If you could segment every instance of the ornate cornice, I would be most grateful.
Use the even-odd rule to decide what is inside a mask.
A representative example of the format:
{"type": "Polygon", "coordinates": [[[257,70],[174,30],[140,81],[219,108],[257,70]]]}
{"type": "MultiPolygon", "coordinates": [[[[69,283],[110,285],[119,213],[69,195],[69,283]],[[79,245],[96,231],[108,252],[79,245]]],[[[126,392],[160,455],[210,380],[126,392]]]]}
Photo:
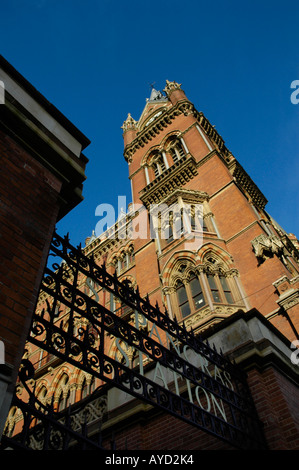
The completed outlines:
{"type": "Polygon", "coordinates": [[[195,329],[200,326],[201,331],[207,327],[211,325],[219,322],[230,316],[245,307],[242,305],[230,305],[223,304],[219,305],[214,305],[213,311],[208,305],[183,320],[186,328],[190,328],[195,329]]]}
{"type": "Polygon", "coordinates": [[[160,202],[169,205],[177,203],[179,197],[181,197],[184,203],[190,204],[200,204],[204,202],[209,200],[209,196],[207,192],[196,190],[191,190],[182,188],[178,188],[171,192],[168,196],[160,202]]]}
{"type": "Polygon", "coordinates": [[[263,210],[268,201],[241,165],[235,159],[229,167],[231,173],[234,178],[236,183],[240,189],[246,192],[252,201],[253,204],[263,210]]]}
{"type": "Polygon", "coordinates": [[[129,144],[126,147],[124,151],[124,156],[127,162],[131,162],[134,154],[138,149],[142,148],[169,126],[176,117],[182,114],[186,116],[193,115],[206,134],[223,154],[229,158],[231,154],[226,147],[222,138],[202,112],[198,112],[192,103],[188,99],[181,100],[170,108],[164,108],[162,112],[158,117],[139,132],[137,133],[137,137],[129,144]]]}
{"type": "Polygon", "coordinates": [[[173,120],[180,114],[185,113],[189,110],[191,114],[194,112],[194,106],[187,100],[182,100],[172,107],[168,109],[164,109],[160,116],[157,117],[154,121],[150,123],[138,133],[136,138],[125,148],[124,152],[124,156],[126,161],[130,162],[135,152],[140,148],[142,148],[147,144],[154,138],[162,131],[170,125],[173,120]]]}
{"type": "Polygon", "coordinates": [[[293,290],[293,289],[289,291],[285,294],[286,295],[281,296],[277,302],[280,307],[287,311],[289,309],[299,304],[299,289],[293,290]]]}
{"type": "Polygon", "coordinates": [[[220,135],[215,128],[204,115],[201,111],[200,113],[196,111],[196,113],[195,117],[197,118],[198,122],[203,130],[206,134],[219,150],[219,151],[223,153],[228,159],[229,160],[231,156],[231,154],[225,145],[225,143],[223,139],[220,135]]]}

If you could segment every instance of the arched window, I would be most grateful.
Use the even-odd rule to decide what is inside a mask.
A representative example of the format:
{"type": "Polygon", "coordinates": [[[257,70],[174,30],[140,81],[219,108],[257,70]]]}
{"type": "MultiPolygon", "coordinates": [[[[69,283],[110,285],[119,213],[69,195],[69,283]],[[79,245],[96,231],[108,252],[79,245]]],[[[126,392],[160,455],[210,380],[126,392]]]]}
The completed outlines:
{"type": "Polygon", "coordinates": [[[210,274],[207,274],[207,277],[209,285],[214,302],[218,303],[219,302],[221,301],[219,290],[215,280],[214,275],[210,274]]]}
{"type": "Polygon", "coordinates": [[[205,232],[209,231],[206,222],[206,218],[203,217],[203,215],[201,205],[197,206],[197,207],[193,205],[191,207],[190,216],[191,230],[194,231],[201,231],[205,232]]]}
{"type": "Polygon", "coordinates": [[[38,401],[36,405],[39,410],[43,404],[44,406],[46,403],[47,394],[47,390],[46,386],[43,385],[39,391],[37,397],[37,399],[38,401]],[[39,401],[42,404],[41,406],[39,403],[39,401]]]}
{"type": "Polygon", "coordinates": [[[172,223],[169,223],[169,224],[165,229],[164,233],[164,237],[167,241],[169,243],[173,241],[173,228],[172,223]]]}
{"type": "Polygon", "coordinates": [[[168,215],[169,219],[165,221],[161,233],[161,238],[165,240],[168,243],[172,242],[175,239],[180,239],[181,235],[183,235],[188,229],[184,220],[184,216],[183,209],[179,209],[181,210],[170,211],[168,215]]]}
{"type": "Polygon", "coordinates": [[[187,316],[191,313],[188,297],[185,285],[180,281],[178,281],[177,284],[176,288],[176,292],[177,296],[179,309],[181,314],[183,318],[187,316]]]}
{"type": "Polygon", "coordinates": [[[224,275],[220,274],[219,277],[220,282],[222,287],[223,292],[228,303],[232,304],[233,303],[234,303],[231,291],[226,278],[224,275]]]}
{"type": "Polygon", "coordinates": [[[121,255],[119,259],[120,263],[120,271],[123,271],[126,267],[126,263],[125,254],[123,253],[121,253],[121,255]]]}
{"type": "Polygon", "coordinates": [[[165,171],[166,167],[162,156],[158,157],[160,158],[155,159],[157,160],[153,163],[153,167],[154,173],[156,178],[165,171]]]}
{"type": "Polygon", "coordinates": [[[173,162],[174,163],[175,163],[181,159],[185,154],[185,152],[181,143],[178,139],[174,139],[171,144],[169,151],[170,156],[171,155],[173,162]]]}
{"type": "Polygon", "coordinates": [[[68,390],[65,397],[63,390],[62,392],[61,390],[58,401],[58,408],[57,406],[58,411],[60,411],[68,407],[70,403],[70,390],[68,390]]]}
{"type": "Polygon", "coordinates": [[[82,384],[81,393],[81,399],[84,399],[87,395],[88,390],[88,386],[86,378],[85,377],[82,384]]]}
{"type": "Polygon", "coordinates": [[[38,394],[38,399],[43,403],[45,403],[45,401],[47,394],[47,390],[45,386],[43,386],[40,390],[38,394]]]}
{"type": "Polygon", "coordinates": [[[158,177],[160,173],[159,167],[157,163],[154,163],[153,166],[155,177],[158,177]]]}
{"type": "Polygon", "coordinates": [[[176,284],[176,289],[177,301],[180,313],[183,318],[184,318],[205,305],[206,303],[201,283],[198,277],[195,273],[191,273],[191,274],[188,280],[185,284],[182,281],[178,280],[176,284]]]}
{"type": "Polygon", "coordinates": [[[226,272],[221,270],[217,261],[214,259],[210,262],[208,261],[206,266],[201,265],[200,272],[193,268],[188,261],[182,262],[176,269],[176,280],[174,286],[173,300],[174,308],[179,314],[183,318],[194,313],[203,307],[209,305],[212,309],[212,304],[231,304],[240,303],[240,293],[234,279],[226,274],[226,272]],[[212,262],[216,264],[213,267],[212,262]],[[236,299],[239,299],[237,303],[236,299]]]}
{"type": "Polygon", "coordinates": [[[196,274],[192,273],[191,279],[189,280],[189,284],[192,297],[195,310],[196,310],[200,308],[205,305],[205,301],[201,284],[196,274]]]}
{"type": "Polygon", "coordinates": [[[111,261],[112,266],[115,268],[117,275],[121,275],[122,273],[128,269],[130,269],[135,262],[134,247],[135,246],[131,245],[130,246],[120,253],[121,254],[114,255],[111,261]]]}
{"type": "Polygon", "coordinates": [[[60,411],[68,406],[70,402],[69,376],[65,373],[64,373],[61,378],[59,382],[58,388],[59,390],[59,395],[57,401],[57,410],[60,411]]]}

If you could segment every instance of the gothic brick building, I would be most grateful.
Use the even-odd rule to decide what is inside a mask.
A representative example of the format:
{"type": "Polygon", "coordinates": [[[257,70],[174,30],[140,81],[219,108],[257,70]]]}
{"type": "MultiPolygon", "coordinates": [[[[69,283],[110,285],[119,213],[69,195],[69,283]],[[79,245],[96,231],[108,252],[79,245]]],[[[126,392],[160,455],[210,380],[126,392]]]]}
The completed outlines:
{"type": "MultiPolygon", "coordinates": [[[[271,449],[299,449],[299,418],[294,399],[298,396],[298,367],[291,359],[291,342],[298,339],[299,321],[299,259],[298,242],[295,236],[284,231],[266,210],[267,200],[235,157],[227,148],[222,138],[204,115],[190,102],[179,84],[167,81],[164,93],[153,89],[138,122],[129,114],[123,125],[124,156],[128,164],[132,193],[132,204],[104,233],[94,233],[87,238],[83,252],[100,266],[104,263],[108,272],[114,274],[128,286],[168,312],[169,317],[188,330],[202,335],[238,363],[248,375],[248,382],[259,417],[263,424],[267,443],[271,449]]],[[[214,449],[227,448],[226,444],[151,406],[84,371],[28,343],[25,355],[35,367],[35,392],[41,401],[53,401],[55,410],[62,412],[69,406],[78,407],[77,422],[87,416],[90,435],[97,434],[100,421],[104,445],[108,446],[113,434],[118,449],[214,449]]],[[[77,280],[78,288],[127,322],[135,323],[151,337],[155,334],[144,319],[134,316],[133,309],[83,274],[77,280]]],[[[151,367],[151,360],[127,344],[107,334],[105,346],[107,355],[143,373],[151,367]]],[[[47,308],[56,313],[58,323],[68,326],[70,308],[52,301],[42,290],[37,308],[40,313],[47,308]]],[[[168,388],[175,388],[181,393],[189,393],[184,384],[172,378],[172,384],[161,371],[153,377],[168,388]]],[[[12,409],[7,425],[11,433],[21,428],[22,418],[12,409]]],[[[76,330],[91,328],[87,321],[78,318],[76,330]]],[[[20,386],[19,394],[25,393],[20,386]]]]}

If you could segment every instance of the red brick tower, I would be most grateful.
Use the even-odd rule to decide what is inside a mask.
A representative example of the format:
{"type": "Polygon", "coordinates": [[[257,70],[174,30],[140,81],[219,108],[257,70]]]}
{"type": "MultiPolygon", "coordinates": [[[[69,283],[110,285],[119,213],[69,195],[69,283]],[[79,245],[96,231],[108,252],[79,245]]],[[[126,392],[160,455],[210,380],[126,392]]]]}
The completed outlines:
{"type": "MultiPolygon", "coordinates": [[[[265,211],[267,200],[226,146],[223,140],[206,118],[186,97],[179,84],[167,81],[164,93],[153,89],[140,118],[137,122],[129,115],[123,125],[124,155],[129,167],[133,201],[126,216],[121,217],[104,233],[97,233],[88,238],[83,251],[100,265],[104,262],[109,273],[117,272],[118,279],[139,288],[141,296],[148,295],[152,306],[157,302],[188,329],[199,332],[213,344],[235,360],[248,374],[248,382],[271,449],[296,449],[299,445],[298,407],[294,406],[298,397],[299,369],[290,359],[290,341],[297,339],[298,321],[298,241],[294,236],[286,234],[265,211]],[[162,209],[157,218],[153,217],[152,206],[162,209]],[[125,228],[127,236],[120,236],[125,228]]],[[[117,448],[142,449],[220,449],[222,443],[206,440],[202,433],[143,402],[109,384],[104,386],[102,380],[29,343],[25,354],[36,367],[35,393],[41,401],[53,402],[55,409],[61,411],[81,401],[77,418],[85,418],[82,400],[90,397],[92,409],[90,432],[95,432],[95,421],[101,421],[104,444],[108,446],[112,436],[116,436],[117,448]]],[[[77,278],[78,288],[124,320],[147,332],[149,338],[156,330],[142,322],[132,309],[122,304],[119,299],[82,274],[77,278]]],[[[140,355],[124,341],[119,341],[108,333],[105,337],[105,352],[109,357],[139,370],[141,375],[151,374],[156,366],[148,357],[140,355]]],[[[187,393],[184,381],[171,377],[165,386],[182,396],[187,393]]],[[[62,303],[57,311],[57,322],[67,326],[69,312],[62,303]]],[[[8,421],[9,428],[18,432],[22,417],[11,411],[8,421]]],[[[36,309],[42,311],[49,296],[42,292],[36,309]]],[[[83,317],[77,325],[86,329],[88,324],[83,317]]],[[[153,380],[160,383],[158,373],[153,380]]]]}
{"type": "Polygon", "coordinates": [[[195,218],[192,208],[201,204],[203,235],[196,247],[184,242],[184,237],[164,239],[162,233],[168,223],[170,231],[174,229],[175,219],[163,220],[158,238],[135,239],[136,281],[143,294],[149,293],[151,299],[162,301],[171,313],[180,320],[184,318],[185,324],[201,330],[229,316],[239,309],[248,310],[255,307],[291,340],[295,339],[299,324],[295,314],[299,312],[298,269],[299,254],[295,237],[284,232],[265,210],[267,200],[237,160],[226,147],[223,140],[202,112],[198,112],[177,83],[166,81],[165,95],[153,89],[138,123],[129,115],[123,126],[125,147],[124,154],[129,166],[133,203],[137,205],[142,204],[148,209],[154,204],[188,206],[191,210],[191,225],[195,218]]]}

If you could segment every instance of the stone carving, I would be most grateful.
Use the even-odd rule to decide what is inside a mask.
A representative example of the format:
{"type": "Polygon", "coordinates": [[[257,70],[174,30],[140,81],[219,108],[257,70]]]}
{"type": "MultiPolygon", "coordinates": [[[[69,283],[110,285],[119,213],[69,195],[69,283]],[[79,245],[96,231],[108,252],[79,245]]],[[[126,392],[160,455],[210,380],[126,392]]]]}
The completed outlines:
{"type": "Polygon", "coordinates": [[[274,236],[269,236],[265,234],[261,234],[251,241],[254,253],[261,263],[270,257],[273,257],[274,255],[281,256],[283,255],[284,246],[281,240],[277,236],[273,235],[274,236]]]}
{"type": "Polygon", "coordinates": [[[135,121],[132,117],[130,113],[129,113],[127,118],[124,122],[122,127],[120,127],[124,130],[122,131],[126,131],[132,129],[136,129],[137,125],[137,121],[135,121]]]}
{"type": "Polygon", "coordinates": [[[169,80],[166,80],[166,86],[164,90],[168,96],[172,93],[171,92],[177,89],[179,89],[181,88],[181,84],[178,84],[178,83],[174,81],[170,82],[169,80]]]}
{"type": "Polygon", "coordinates": [[[297,289],[295,290],[291,290],[289,294],[285,294],[285,296],[281,296],[277,302],[280,306],[281,307],[286,311],[299,304],[299,290],[297,289]]]}
{"type": "Polygon", "coordinates": [[[77,413],[72,416],[72,428],[75,430],[79,430],[85,422],[90,423],[95,420],[102,420],[104,415],[107,411],[107,397],[106,395],[96,399],[88,404],[81,410],[77,413]]]}

